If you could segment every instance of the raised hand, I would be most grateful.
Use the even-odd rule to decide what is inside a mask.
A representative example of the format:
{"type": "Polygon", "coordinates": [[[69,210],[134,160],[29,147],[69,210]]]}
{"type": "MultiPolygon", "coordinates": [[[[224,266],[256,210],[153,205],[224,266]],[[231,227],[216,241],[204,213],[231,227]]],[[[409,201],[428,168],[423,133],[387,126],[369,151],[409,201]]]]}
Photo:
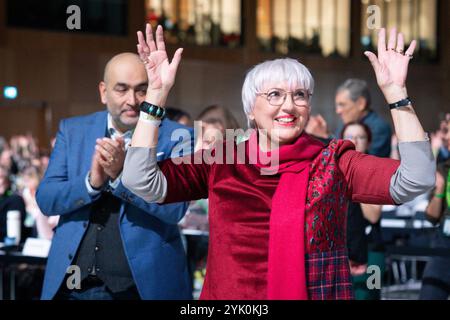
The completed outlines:
{"type": "Polygon", "coordinates": [[[397,30],[394,28],[390,31],[389,40],[386,46],[386,31],[383,27],[378,34],[378,56],[371,52],[367,51],[365,53],[372,65],[376,75],[378,85],[384,94],[389,103],[393,103],[402,99],[406,98],[407,94],[406,89],[406,83],[409,61],[412,59],[414,51],[416,47],[416,40],[412,41],[408,49],[404,52],[404,37],[402,33],[397,33],[397,30]]]}
{"type": "Polygon", "coordinates": [[[157,101],[147,101],[161,106],[161,103],[165,103],[165,98],[172,87],[174,83],[177,70],[180,62],[183,49],[177,49],[171,63],[169,61],[165,46],[163,31],[162,27],[158,25],[154,39],[152,28],[150,24],[146,24],[146,36],[139,30],[137,34],[138,38],[138,43],[137,47],[139,56],[145,65],[149,82],[147,93],[147,99],[152,100],[159,100],[157,101]]]}

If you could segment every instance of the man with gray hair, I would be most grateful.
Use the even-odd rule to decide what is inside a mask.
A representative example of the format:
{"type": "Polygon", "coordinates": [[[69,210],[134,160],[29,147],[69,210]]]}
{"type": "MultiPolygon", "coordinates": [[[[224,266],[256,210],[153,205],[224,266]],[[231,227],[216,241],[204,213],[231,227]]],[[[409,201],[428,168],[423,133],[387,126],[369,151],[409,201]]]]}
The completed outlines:
{"type": "MultiPolygon", "coordinates": [[[[357,121],[365,124],[370,128],[372,136],[372,141],[368,153],[374,155],[381,157],[389,157],[391,150],[391,137],[392,133],[390,125],[374,111],[370,108],[371,104],[371,96],[366,81],[358,79],[348,79],[338,87],[335,98],[336,112],[340,117],[344,125],[348,123],[357,121]]],[[[340,137],[342,126],[339,126],[335,136],[340,137]]]]}

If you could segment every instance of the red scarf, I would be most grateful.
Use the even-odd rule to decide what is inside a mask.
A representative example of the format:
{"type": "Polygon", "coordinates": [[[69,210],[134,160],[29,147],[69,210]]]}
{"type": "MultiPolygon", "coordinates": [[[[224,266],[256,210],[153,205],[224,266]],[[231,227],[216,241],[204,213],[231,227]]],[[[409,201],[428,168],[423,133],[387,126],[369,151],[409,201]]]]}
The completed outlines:
{"type": "Polygon", "coordinates": [[[258,144],[254,139],[258,139],[255,132],[250,138],[249,146],[256,146],[259,152],[265,157],[269,157],[275,152],[279,152],[279,165],[274,166],[270,164],[263,165],[258,160],[257,167],[277,172],[281,175],[277,188],[272,199],[272,204],[270,220],[268,264],[268,273],[267,277],[268,283],[267,291],[268,299],[273,300],[308,300],[306,284],[305,259],[305,206],[309,175],[309,165],[324,147],[323,143],[303,133],[293,144],[282,146],[275,151],[265,153],[260,151],[258,144]]]}

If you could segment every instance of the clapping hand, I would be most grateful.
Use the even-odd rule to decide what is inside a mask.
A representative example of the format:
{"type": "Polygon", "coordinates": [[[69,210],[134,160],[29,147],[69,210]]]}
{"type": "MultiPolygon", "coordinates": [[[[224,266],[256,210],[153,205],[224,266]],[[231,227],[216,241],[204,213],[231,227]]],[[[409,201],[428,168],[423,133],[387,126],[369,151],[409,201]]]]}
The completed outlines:
{"type": "Polygon", "coordinates": [[[108,138],[101,139],[97,139],[96,151],[95,155],[96,159],[103,169],[106,175],[107,175],[113,180],[119,176],[122,171],[125,157],[125,151],[124,142],[123,138],[119,138],[115,140],[108,138]]]}

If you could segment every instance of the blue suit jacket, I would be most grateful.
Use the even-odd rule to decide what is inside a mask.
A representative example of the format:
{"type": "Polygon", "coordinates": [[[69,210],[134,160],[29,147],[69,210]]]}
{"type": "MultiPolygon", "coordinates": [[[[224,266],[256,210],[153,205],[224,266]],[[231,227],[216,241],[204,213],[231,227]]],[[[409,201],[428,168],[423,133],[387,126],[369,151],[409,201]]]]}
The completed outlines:
{"type": "MultiPolygon", "coordinates": [[[[391,149],[391,141],[392,131],[389,123],[380,116],[375,112],[371,110],[367,115],[360,120],[362,122],[368,126],[371,132],[372,141],[369,147],[368,154],[386,158],[390,157],[391,149]]],[[[335,136],[339,139],[341,135],[343,127],[344,127],[343,123],[340,123],[336,132],[335,136]]]]}
{"type": "MultiPolygon", "coordinates": [[[[85,182],[86,175],[90,169],[97,138],[105,136],[107,125],[107,111],[68,119],[61,121],[54,149],[52,153],[47,171],[37,191],[37,202],[44,215],[60,215],[60,220],[55,232],[48,259],[42,295],[42,299],[52,299],[63,282],[67,269],[72,263],[82,239],[87,229],[92,204],[95,200],[88,193],[85,182]]],[[[187,209],[187,203],[180,203],[165,205],[149,204],[129,191],[121,183],[113,191],[114,195],[122,200],[119,227],[126,256],[141,299],[191,299],[192,296],[185,255],[177,225],[187,209]]],[[[159,133],[158,154],[165,152],[158,160],[169,158],[174,147],[179,141],[171,141],[171,134],[174,129],[185,128],[184,143],[192,144],[188,137],[189,129],[169,120],[163,120],[159,133]]]]}

